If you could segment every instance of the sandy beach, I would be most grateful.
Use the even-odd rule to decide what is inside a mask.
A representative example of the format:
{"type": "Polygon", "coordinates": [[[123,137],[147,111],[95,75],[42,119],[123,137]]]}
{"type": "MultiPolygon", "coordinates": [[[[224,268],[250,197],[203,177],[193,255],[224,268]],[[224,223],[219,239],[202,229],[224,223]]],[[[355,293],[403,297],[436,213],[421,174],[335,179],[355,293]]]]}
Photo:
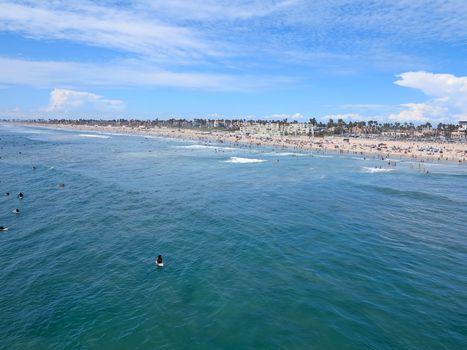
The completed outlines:
{"type": "Polygon", "coordinates": [[[467,164],[467,143],[452,143],[421,140],[417,141],[409,140],[388,140],[381,138],[346,138],[337,136],[312,138],[305,136],[289,136],[266,138],[253,135],[242,135],[236,132],[216,131],[206,131],[190,129],[161,128],[136,128],[109,126],[101,126],[28,123],[18,123],[22,125],[80,130],[107,133],[129,134],[166,137],[210,142],[227,143],[246,146],[254,146],[290,149],[297,151],[316,151],[326,153],[354,154],[364,157],[376,157],[382,159],[397,159],[408,158],[421,161],[446,161],[467,164]]]}

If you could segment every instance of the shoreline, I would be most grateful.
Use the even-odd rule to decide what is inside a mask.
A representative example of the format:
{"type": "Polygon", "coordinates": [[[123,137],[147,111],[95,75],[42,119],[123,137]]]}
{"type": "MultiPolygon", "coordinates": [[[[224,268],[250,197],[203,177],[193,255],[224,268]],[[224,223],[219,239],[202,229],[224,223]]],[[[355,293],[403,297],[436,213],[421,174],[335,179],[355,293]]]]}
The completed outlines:
{"type": "Polygon", "coordinates": [[[444,143],[422,140],[416,141],[357,138],[349,138],[338,136],[332,136],[316,138],[312,138],[305,136],[286,136],[269,138],[241,135],[237,133],[222,131],[205,131],[189,129],[153,128],[149,129],[108,126],[101,126],[50,124],[15,122],[15,125],[82,131],[86,131],[144,136],[151,136],[190,140],[194,141],[224,143],[237,146],[277,148],[301,152],[312,151],[326,153],[358,156],[364,158],[370,158],[374,157],[381,160],[390,159],[395,161],[404,159],[422,162],[428,161],[435,162],[447,162],[461,164],[467,164],[467,144],[457,143],[444,143]]]}

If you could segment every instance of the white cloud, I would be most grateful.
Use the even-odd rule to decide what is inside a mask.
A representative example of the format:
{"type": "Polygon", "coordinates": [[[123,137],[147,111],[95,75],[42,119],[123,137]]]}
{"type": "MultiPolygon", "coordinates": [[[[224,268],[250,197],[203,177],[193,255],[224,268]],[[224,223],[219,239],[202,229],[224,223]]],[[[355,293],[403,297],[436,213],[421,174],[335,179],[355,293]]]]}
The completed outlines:
{"type": "Polygon", "coordinates": [[[306,117],[302,114],[300,113],[286,114],[283,113],[279,114],[274,114],[267,116],[266,116],[261,119],[280,119],[299,120],[303,119],[306,117]]]}
{"type": "Polygon", "coordinates": [[[396,114],[391,114],[389,117],[390,120],[400,122],[405,122],[409,121],[416,122],[441,121],[445,120],[446,109],[440,106],[432,105],[424,103],[411,103],[407,104],[402,104],[401,106],[407,108],[396,114]]]}
{"type": "Polygon", "coordinates": [[[294,5],[300,0],[277,0],[266,3],[260,0],[248,2],[240,1],[217,1],[212,0],[196,1],[156,1],[139,0],[123,3],[116,1],[107,1],[99,3],[86,0],[74,2],[60,0],[54,1],[6,0],[0,2],[0,31],[15,32],[30,38],[39,39],[65,40],[118,51],[122,53],[129,53],[141,58],[166,64],[208,64],[227,55],[234,56],[242,54],[246,46],[233,43],[235,41],[225,36],[233,32],[222,23],[226,20],[250,20],[271,15],[294,5]]]}
{"type": "Polygon", "coordinates": [[[2,0],[0,4],[0,31],[6,31],[37,39],[66,40],[109,49],[165,64],[196,64],[226,66],[227,60],[241,56],[258,57],[265,54],[268,64],[272,58],[284,61],[315,61],[314,65],[333,66],[334,60],[339,66],[334,69],[349,75],[359,60],[372,61],[375,65],[404,64],[406,70],[414,61],[414,57],[405,55],[392,45],[404,45],[408,42],[419,43],[436,40],[463,43],[467,38],[467,2],[456,0],[392,0],[381,0],[377,2],[366,0],[254,0],[250,1],[240,0],[142,0],[124,1],[110,0],[94,2],[88,0],[64,1],[2,0]]]}
{"type": "Polygon", "coordinates": [[[437,74],[421,71],[417,72],[407,72],[399,75],[400,79],[395,82],[396,85],[418,89],[427,95],[436,99],[441,103],[448,103],[456,107],[467,110],[467,77],[457,77],[451,74],[437,74]]]}
{"type": "Polygon", "coordinates": [[[291,115],[290,118],[293,119],[303,119],[306,117],[300,113],[295,113],[291,115]]]}
{"type": "Polygon", "coordinates": [[[82,91],[59,89],[54,89],[50,94],[49,106],[43,111],[48,112],[73,112],[85,110],[96,111],[119,111],[123,109],[124,105],[122,101],[118,100],[105,99],[104,97],[93,93],[82,91]]]}
{"type": "Polygon", "coordinates": [[[152,59],[175,62],[189,60],[198,60],[205,56],[220,54],[220,53],[207,43],[195,29],[165,23],[155,18],[149,17],[145,12],[109,6],[97,6],[86,1],[72,2],[62,2],[58,1],[45,3],[41,2],[7,2],[0,3],[0,31],[11,31],[20,33],[26,36],[41,39],[64,39],[100,47],[114,49],[139,55],[152,59]]]}
{"type": "Polygon", "coordinates": [[[5,58],[0,57],[0,84],[11,85],[23,85],[43,88],[44,87],[52,88],[56,86],[69,87],[98,86],[153,86],[161,86],[223,90],[248,90],[267,87],[276,84],[284,84],[291,83],[293,79],[282,77],[271,77],[233,76],[225,74],[204,73],[174,72],[156,68],[144,61],[130,60],[104,64],[90,63],[81,63],[62,61],[34,61],[5,58]]]}
{"type": "MultiPolygon", "coordinates": [[[[302,1],[285,14],[286,22],[293,24],[300,24],[309,28],[315,29],[315,35],[322,36],[331,30],[337,31],[341,34],[340,38],[335,38],[342,43],[352,35],[359,33],[356,37],[357,44],[373,42],[370,36],[360,35],[363,33],[371,33],[375,43],[382,39],[401,42],[409,37],[416,38],[420,41],[435,40],[453,41],[467,38],[467,17],[465,16],[467,5],[466,1],[448,0],[432,0],[428,2],[424,0],[380,0],[376,1],[366,0],[316,0],[314,1],[302,1]]],[[[351,45],[355,45],[354,40],[351,45]]],[[[328,37],[324,40],[332,38],[328,37]]]]}
{"type": "Polygon", "coordinates": [[[459,77],[449,74],[438,74],[422,71],[417,72],[407,72],[397,76],[401,79],[395,81],[395,85],[412,88],[419,90],[431,98],[431,99],[423,103],[411,103],[400,105],[406,109],[397,114],[390,114],[389,119],[399,121],[422,121],[442,122],[459,120],[467,117],[467,77],[459,77]]]}
{"type": "Polygon", "coordinates": [[[348,122],[353,121],[359,121],[376,120],[380,118],[378,117],[371,117],[353,113],[347,113],[345,114],[337,114],[327,115],[320,118],[318,118],[322,121],[326,122],[330,119],[333,119],[334,122],[336,122],[340,119],[341,119],[348,122]]]}

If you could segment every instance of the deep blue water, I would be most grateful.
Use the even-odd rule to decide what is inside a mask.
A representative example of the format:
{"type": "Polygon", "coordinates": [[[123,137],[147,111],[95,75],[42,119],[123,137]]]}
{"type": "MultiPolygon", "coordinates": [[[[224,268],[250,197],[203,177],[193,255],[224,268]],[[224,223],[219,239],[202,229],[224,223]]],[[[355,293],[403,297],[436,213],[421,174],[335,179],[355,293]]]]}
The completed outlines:
{"type": "Polygon", "coordinates": [[[188,141],[31,128],[0,125],[0,193],[11,192],[10,196],[0,196],[0,225],[10,229],[0,233],[0,347],[8,349],[50,348],[135,349],[455,349],[467,348],[467,167],[451,164],[424,164],[429,174],[419,171],[419,164],[400,160],[395,167],[375,172],[374,167],[389,168],[384,161],[347,156],[311,154],[302,155],[283,150],[239,148],[188,141]],[[158,253],[164,255],[165,267],[156,269],[154,260],[158,253]],[[20,202],[15,196],[21,190],[25,196],[20,202]],[[17,206],[21,211],[18,216],[9,211],[17,206]]]}

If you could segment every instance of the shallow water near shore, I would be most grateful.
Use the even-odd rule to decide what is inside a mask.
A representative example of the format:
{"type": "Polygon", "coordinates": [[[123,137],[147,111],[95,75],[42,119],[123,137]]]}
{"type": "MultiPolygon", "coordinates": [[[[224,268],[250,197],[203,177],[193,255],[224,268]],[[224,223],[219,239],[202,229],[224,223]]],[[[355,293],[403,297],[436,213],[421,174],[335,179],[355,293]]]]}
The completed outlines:
{"type": "Polygon", "coordinates": [[[467,346],[467,167],[463,165],[396,160],[396,167],[385,161],[348,156],[301,153],[279,149],[242,148],[189,141],[0,125],[0,191],[12,194],[0,197],[0,225],[10,229],[0,233],[0,347],[11,349],[39,348],[230,349],[360,349],[364,348],[459,349],[467,346]],[[163,254],[165,266],[157,269],[153,261],[158,254],[163,254]],[[17,216],[9,211],[17,206],[22,212],[17,216]],[[22,202],[15,197],[21,190],[25,196],[22,202]]]}

